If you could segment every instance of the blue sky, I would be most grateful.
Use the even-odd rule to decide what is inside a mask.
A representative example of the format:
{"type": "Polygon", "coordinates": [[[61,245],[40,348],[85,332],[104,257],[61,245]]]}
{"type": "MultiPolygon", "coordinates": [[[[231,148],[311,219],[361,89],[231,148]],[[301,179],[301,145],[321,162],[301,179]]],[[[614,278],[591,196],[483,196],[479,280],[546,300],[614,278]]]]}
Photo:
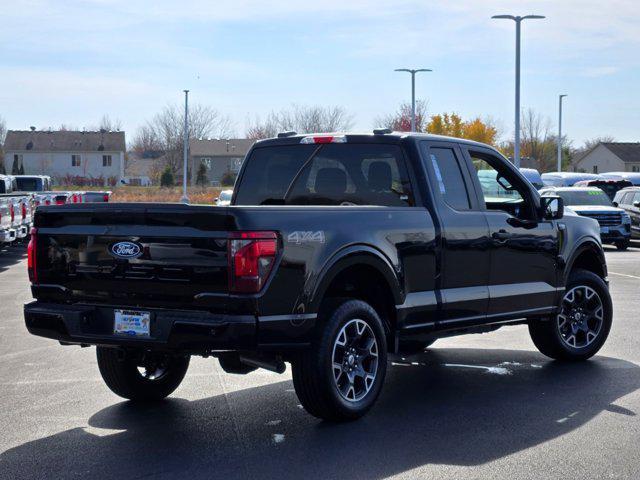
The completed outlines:
{"type": "Polygon", "coordinates": [[[96,124],[104,113],[121,120],[130,140],[138,126],[168,103],[182,103],[182,89],[190,88],[192,101],[210,105],[232,118],[237,135],[242,136],[250,120],[294,103],[340,105],[353,113],[356,130],[370,130],[376,117],[394,110],[400,102],[409,100],[409,76],[392,72],[397,67],[426,67],[435,70],[418,78],[417,95],[428,100],[430,114],[453,110],[464,116],[490,116],[498,122],[505,138],[513,133],[514,22],[490,20],[492,14],[544,14],[548,19],[523,23],[522,106],[546,115],[556,129],[558,93],[566,93],[564,130],[576,146],[594,136],[611,135],[621,141],[640,141],[640,3],[636,0],[530,1],[468,0],[450,1],[402,0],[390,1],[339,0],[309,1],[195,0],[171,1],[105,0],[18,0],[2,2],[0,38],[0,114],[11,129],[69,124],[82,127],[96,124]]]}

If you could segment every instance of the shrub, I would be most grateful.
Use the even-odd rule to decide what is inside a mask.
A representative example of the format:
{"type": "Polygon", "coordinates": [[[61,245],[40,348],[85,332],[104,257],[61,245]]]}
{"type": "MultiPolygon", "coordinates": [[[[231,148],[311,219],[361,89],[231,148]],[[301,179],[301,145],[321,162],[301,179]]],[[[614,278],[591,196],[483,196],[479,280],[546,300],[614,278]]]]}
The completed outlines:
{"type": "Polygon", "coordinates": [[[236,178],[236,174],[230,171],[227,171],[226,173],[222,175],[221,180],[221,185],[224,186],[233,186],[235,183],[236,178]]]}
{"type": "Polygon", "coordinates": [[[161,175],[160,182],[161,187],[171,187],[175,185],[175,180],[173,172],[170,167],[170,166],[167,165],[164,170],[163,170],[161,175]]]}

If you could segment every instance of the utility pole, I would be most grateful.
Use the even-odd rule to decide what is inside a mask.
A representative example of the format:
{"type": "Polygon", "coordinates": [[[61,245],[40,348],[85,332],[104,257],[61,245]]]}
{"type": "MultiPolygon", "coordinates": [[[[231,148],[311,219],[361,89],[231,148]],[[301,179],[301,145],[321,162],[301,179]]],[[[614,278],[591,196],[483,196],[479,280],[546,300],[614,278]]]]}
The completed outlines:
{"type": "Polygon", "coordinates": [[[516,38],[515,77],[515,130],[514,153],[514,165],[518,168],[520,168],[520,64],[521,24],[522,21],[528,19],[543,19],[546,17],[539,15],[513,16],[512,15],[493,15],[491,19],[506,19],[513,20],[516,25],[516,38]]]}
{"type": "Polygon", "coordinates": [[[431,69],[408,69],[404,68],[402,69],[395,69],[396,72],[407,72],[411,74],[411,105],[412,109],[411,124],[411,132],[416,132],[416,119],[415,96],[415,77],[416,73],[421,72],[431,72],[431,69]]]}
{"type": "Polygon", "coordinates": [[[567,96],[567,94],[559,94],[559,113],[558,128],[557,151],[557,171],[560,172],[562,171],[562,110],[563,98],[567,96]]]}
{"type": "Polygon", "coordinates": [[[188,125],[188,96],[189,90],[184,90],[185,96],[184,128],[183,139],[183,195],[181,199],[181,203],[189,203],[189,199],[187,193],[187,183],[188,161],[188,144],[189,140],[188,125]]]}

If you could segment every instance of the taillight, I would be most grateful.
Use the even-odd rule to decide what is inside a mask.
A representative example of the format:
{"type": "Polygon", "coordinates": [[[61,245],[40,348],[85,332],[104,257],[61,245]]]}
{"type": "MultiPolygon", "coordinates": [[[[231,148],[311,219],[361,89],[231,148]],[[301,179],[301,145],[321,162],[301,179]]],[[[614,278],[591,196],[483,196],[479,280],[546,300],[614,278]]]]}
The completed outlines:
{"type": "Polygon", "coordinates": [[[56,197],[55,204],[58,205],[64,205],[66,202],[67,204],[68,197],[56,197]]]}
{"type": "Polygon", "coordinates": [[[106,194],[106,192],[103,196],[103,201],[105,202],[109,202],[109,194],[106,194]]]}
{"type": "Polygon", "coordinates": [[[25,203],[22,203],[21,208],[22,206],[22,215],[23,219],[27,217],[27,208],[25,203]]]}
{"type": "Polygon", "coordinates": [[[72,203],[78,203],[78,196],[77,194],[73,194],[72,197],[72,203]]]}
{"type": "Polygon", "coordinates": [[[36,257],[37,239],[37,229],[32,227],[30,234],[30,240],[28,244],[27,252],[28,256],[28,272],[29,280],[34,284],[38,284],[37,271],[36,257]]]}
{"type": "Polygon", "coordinates": [[[10,209],[10,214],[12,224],[15,220],[15,216],[14,205],[12,204],[9,205],[10,209]]]}
{"type": "Polygon", "coordinates": [[[266,282],[275,262],[277,251],[277,236],[275,232],[231,232],[228,246],[229,278],[229,288],[231,292],[242,293],[258,293],[266,282]]]}

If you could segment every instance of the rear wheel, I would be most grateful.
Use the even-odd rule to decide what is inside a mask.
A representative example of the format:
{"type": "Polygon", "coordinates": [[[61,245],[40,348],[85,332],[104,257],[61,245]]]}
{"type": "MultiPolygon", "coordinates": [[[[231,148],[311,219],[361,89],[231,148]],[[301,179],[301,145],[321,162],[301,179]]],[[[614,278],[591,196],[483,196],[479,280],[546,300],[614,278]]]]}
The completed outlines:
{"type": "Polygon", "coordinates": [[[124,352],[114,348],[97,347],[97,357],[98,365],[102,378],[110,389],[116,394],[124,398],[137,401],[158,401],[170,395],[181,383],[188,369],[190,357],[146,352],[124,352]]]}
{"type": "Polygon", "coordinates": [[[319,337],[308,350],[299,354],[292,362],[292,371],[294,387],[302,405],[310,414],[322,419],[333,421],[343,421],[359,418],[371,408],[380,393],[386,372],[387,354],[386,339],[382,322],[375,310],[367,303],[357,300],[348,300],[325,311],[321,318],[325,323],[319,337]]]}
{"type": "Polygon", "coordinates": [[[571,273],[557,316],[547,321],[530,321],[529,328],[532,340],[540,352],[552,358],[560,360],[585,360],[596,354],[603,345],[609,333],[612,321],[612,305],[610,296],[607,286],[601,278],[589,271],[578,269],[571,273]]]}

